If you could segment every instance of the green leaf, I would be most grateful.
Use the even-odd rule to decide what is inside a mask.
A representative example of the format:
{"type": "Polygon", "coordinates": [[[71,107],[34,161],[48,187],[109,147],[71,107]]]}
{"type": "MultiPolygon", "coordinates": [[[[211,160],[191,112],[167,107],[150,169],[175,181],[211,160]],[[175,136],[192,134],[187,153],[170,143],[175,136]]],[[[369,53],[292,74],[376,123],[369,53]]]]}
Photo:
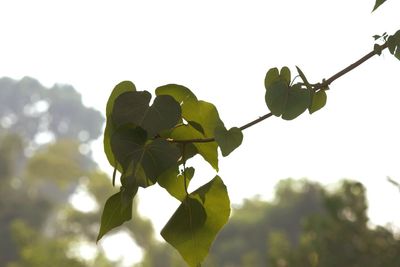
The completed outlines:
{"type": "Polygon", "coordinates": [[[215,129],[215,139],[221,150],[223,157],[227,156],[234,150],[241,145],[243,139],[243,135],[241,130],[239,128],[235,127],[231,128],[229,131],[224,127],[220,126],[215,129]]]}
{"type": "Polygon", "coordinates": [[[391,54],[393,54],[396,58],[400,60],[400,30],[395,33],[395,34],[388,37],[388,42],[387,40],[388,48],[391,54]]]}
{"type": "Polygon", "coordinates": [[[379,39],[380,38],[382,37],[379,35],[374,35],[373,37],[375,41],[379,39]]]}
{"type": "Polygon", "coordinates": [[[282,115],[282,118],[286,120],[291,120],[295,118],[301,114],[309,107],[310,103],[310,94],[309,90],[306,90],[302,89],[300,84],[295,84],[289,89],[286,103],[285,110],[282,115]]]}
{"type": "Polygon", "coordinates": [[[171,144],[165,140],[157,139],[153,141],[146,141],[146,135],[140,127],[122,127],[114,134],[111,140],[111,144],[112,150],[117,160],[122,166],[124,171],[127,171],[133,165],[133,170],[129,174],[136,178],[140,170],[139,165],[142,169],[146,179],[149,179],[152,183],[156,182],[159,175],[177,163],[180,156],[180,152],[178,148],[175,144],[171,144]]]}
{"type": "MultiPolygon", "coordinates": [[[[112,122],[111,115],[114,105],[115,99],[120,95],[125,92],[136,91],[136,87],[132,82],[128,81],[124,81],[116,85],[109,97],[107,102],[106,111],[106,125],[104,135],[103,144],[105,153],[108,160],[111,166],[117,168],[116,162],[114,156],[112,152],[111,147],[110,139],[115,130],[112,122]]],[[[119,168],[120,172],[122,170],[119,168]]]]}
{"type": "Polygon", "coordinates": [[[276,116],[281,116],[285,109],[288,95],[289,87],[287,83],[285,81],[281,80],[277,80],[268,87],[266,87],[266,91],[265,100],[268,107],[272,114],[276,116]]]}
{"type": "MultiPolygon", "coordinates": [[[[290,72],[287,67],[283,67],[279,76],[277,73],[277,69],[270,69],[267,73],[265,80],[266,93],[265,98],[266,103],[272,114],[276,116],[282,116],[283,119],[288,120],[294,119],[306,110],[310,104],[310,89],[304,90],[299,83],[292,86],[290,86],[290,72]]],[[[304,75],[298,67],[296,67],[304,83],[308,83],[304,75]]],[[[310,87],[309,83],[307,87],[310,87]]]]}
{"type": "Polygon", "coordinates": [[[216,176],[215,178],[192,193],[185,199],[160,233],[166,241],[177,249],[189,266],[199,266],[207,255],[211,245],[218,233],[225,224],[229,218],[230,212],[230,203],[226,188],[220,177],[216,176]]]}
{"type": "Polygon", "coordinates": [[[143,127],[151,138],[161,131],[174,127],[180,119],[181,115],[181,106],[175,101],[173,97],[167,95],[157,96],[154,101],[153,105],[149,106],[151,95],[147,90],[142,92],[127,92],[122,94],[116,99],[112,115],[113,122],[118,126],[130,123],[143,127]]]}
{"type": "Polygon", "coordinates": [[[291,73],[289,68],[285,66],[281,68],[280,74],[280,78],[287,82],[287,84],[290,84],[291,82],[291,73]]]}
{"type": "Polygon", "coordinates": [[[274,83],[278,80],[279,80],[279,72],[277,68],[271,68],[267,73],[264,82],[266,88],[270,87],[274,83]]]}
{"type": "Polygon", "coordinates": [[[302,71],[297,65],[296,68],[301,79],[303,80],[304,84],[307,88],[307,89],[311,90],[312,88],[306,77],[302,71]]]}
{"type": "Polygon", "coordinates": [[[157,88],[155,92],[156,92],[157,97],[159,95],[169,95],[173,97],[177,102],[181,104],[185,102],[192,101],[198,102],[197,101],[197,99],[195,95],[189,89],[184,86],[175,84],[169,84],[157,88]]]}
{"type": "Polygon", "coordinates": [[[117,227],[121,225],[126,221],[130,220],[132,216],[132,200],[129,208],[122,208],[121,196],[121,192],[118,192],[110,197],[106,202],[103,211],[101,218],[101,224],[99,232],[97,239],[97,242],[108,232],[117,227]]]}
{"type": "Polygon", "coordinates": [[[372,11],[372,12],[376,10],[379,6],[383,4],[386,0],[376,0],[375,5],[372,11]]]}
{"type": "Polygon", "coordinates": [[[381,55],[382,51],[382,49],[380,45],[378,44],[374,44],[374,49],[373,47],[374,52],[378,55],[381,55]]]}
{"type": "Polygon", "coordinates": [[[327,95],[324,89],[319,91],[313,94],[311,104],[309,108],[309,113],[311,114],[317,111],[325,106],[327,99],[327,95]]]}
{"type": "MultiPolygon", "coordinates": [[[[178,200],[182,202],[186,198],[187,194],[186,195],[185,185],[184,176],[183,174],[179,174],[178,168],[176,167],[170,169],[162,174],[158,179],[158,184],[164,188],[174,197],[178,200]]],[[[194,175],[195,169],[191,167],[187,168],[186,168],[185,172],[186,180],[186,186],[188,187],[190,183],[190,182],[194,175]]]]}
{"type": "MultiPolygon", "coordinates": [[[[218,171],[218,152],[217,150],[218,146],[216,142],[196,143],[192,143],[198,152],[214,169],[218,171]]],[[[170,136],[172,139],[181,140],[204,138],[204,135],[198,131],[190,125],[185,125],[176,128],[171,132],[170,136]]]]}
{"type": "MultiPolygon", "coordinates": [[[[224,125],[220,118],[216,107],[212,104],[204,101],[198,100],[194,94],[186,87],[178,85],[171,84],[156,88],[156,95],[163,95],[167,94],[172,96],[177,102],[181,104],[182,114],[182,118],[188,122],[189,126],[178,127],[174,129],[169,137],[175,139],[184,140],[196,138],[210,138],[214,137],[214,132],[215,128],[224,125]]],[[[213,141],[208,143],[196,143],[194,144],[198,151],[202,156],[214,169],[218,171],[218,159],[217,144],[213,141]]]]}

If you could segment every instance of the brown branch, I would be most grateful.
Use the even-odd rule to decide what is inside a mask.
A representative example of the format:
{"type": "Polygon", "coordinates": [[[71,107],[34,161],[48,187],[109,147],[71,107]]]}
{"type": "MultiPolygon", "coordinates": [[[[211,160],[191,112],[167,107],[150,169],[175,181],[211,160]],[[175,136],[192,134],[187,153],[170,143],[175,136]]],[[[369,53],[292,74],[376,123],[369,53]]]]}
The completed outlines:
{"type": "Polygon", "coordinates": [[[378,51],[382,51],[388,47],[388,46],[387,42],[382,45],[379,46],[377,50],[375,50],[375,49],[364,56],[358,60],[347,67],[340,71],[321,83],[315,84],[315,90],[320,90],[318,89],[326,88],[334,81],[352,70],[356,68],[363,63],[379,53],[378,51]]]}
{"type": "MultiPolygon", "coordinates": [[[[327,89],[329,85],[337,79],[354,69],[368,60],[374,56],[378,54],[388,47],[387,42],[382,45],[379,45],[378,49],[375,49],[347,67],[343,69],[326,80],[324,79],[322,83],[313,84],[314,89],[315,91],[323,89],[327,89]]],[[[216,138],[213,137],[209,138],[200,138],[196,139],[178,140],[168,138],[167,141],[174,143],[203,143],[214,142],[216,138]]],[[[244,130],[268,118],[272,116],[272,113],[268,113],[240,127],[241,130],[244,130]]]]}

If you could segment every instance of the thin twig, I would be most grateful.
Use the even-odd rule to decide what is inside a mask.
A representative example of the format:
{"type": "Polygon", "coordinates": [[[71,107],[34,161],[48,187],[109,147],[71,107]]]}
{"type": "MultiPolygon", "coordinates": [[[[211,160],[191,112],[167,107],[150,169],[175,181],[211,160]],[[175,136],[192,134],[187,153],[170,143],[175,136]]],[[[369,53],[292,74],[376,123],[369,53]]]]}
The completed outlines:
{"type": "MultiPolygon", "coordinates": [[[[329,85],[337,79],[354,69],[382,51],[388,47],[387,42],[377,48],[380,49],[375,49],[364,56],[355,62],[343,69],[326,80],[324,79],[322,83],[313,84],[314,89],[315,91],[328,88],[329,85]]],[[[216,138],[213,137],[209,138],[201,138],[181,140],[177,140],[169,138],[166,140],[173,143],[203,143],[214,142],[216,138]]],[[[272,113],[268,113],[240,127],[241,130],[244,130],[268,118],[272,116],[272,113]]]]}

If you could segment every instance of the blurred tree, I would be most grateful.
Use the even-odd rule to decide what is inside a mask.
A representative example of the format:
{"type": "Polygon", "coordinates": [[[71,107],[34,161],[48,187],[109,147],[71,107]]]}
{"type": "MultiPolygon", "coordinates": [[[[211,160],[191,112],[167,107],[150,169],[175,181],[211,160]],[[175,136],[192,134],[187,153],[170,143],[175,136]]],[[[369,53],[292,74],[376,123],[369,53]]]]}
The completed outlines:
{"type": "MultiPolygon", "coordinates": [[[[98,230],[100,218],[100,205],[104,205],[104,197],[117,190],[110,187],[110,178],[99,170],[91,157],[89,143],[100,135],[104,119],[98,111],[83,106],[80,95],[72,87],[56,85],[49,90],[32,78],[23,78],[20,82],[7,78],[1,78],[0,83],[0,254],[0,266],[13,267],[28,266],[38,267],[53,266],[88,266],[105,267],[118,265],[106,259],[100,246],[97,258],[87,261],[70,252],[81,243],[94,244],[98,230]],[[71,198],[78,191],[83,192],[94,204],[93,209],[82,211],[71,203],[71,198]]],[[[139,245],[148,248],[154,241],[152,223],[139,217],[134,204],[134,221],[126,226],[139,245]]]]}
{"type": "MultiPolygon", "coordinates": [[[[264,202],[258,198],[247,200],[239,207],[235,209],[229,222],[218,236],[204,265],[208,267],[257,267],[261,266],[280,267],[321,267],[346,266],[353,267],[366,266],[376,267],[380,266],[391,267],[400,266],[400,241],[393,232],[383,227],[372,228],[368,226],[367,207],[365,195],[365,189],[361,183],[350,181],[343,181],[337,189],[331,192],[324,189],[321,185],[306,180],[296,181],[289,179],[280,182],[277,187],[275,198],[272,202],[264,202]]],[[[176,255],[170,252],[172,250],[168,244],[161,244],[151,253],[146,253],[143,266],[181,266],[182,260],[174,262],[176,255]]]]}
{"type": "Polygon", "coordinates": [[[33,78],[26,77],[19,81],[8,78],[0,78],[0,132],[5,131],[18,134],[25,141],[36,142],[40,141],[40,136],[44,134],[55,139],[64,138],[78,140],[82,142],[88,142],[97,138],[101,133],[104,120],[99,111],[84,106],[82,102],[81,95],[72,87],[68,85],[55,85],[50,89],[46,88],[33,78]]]}

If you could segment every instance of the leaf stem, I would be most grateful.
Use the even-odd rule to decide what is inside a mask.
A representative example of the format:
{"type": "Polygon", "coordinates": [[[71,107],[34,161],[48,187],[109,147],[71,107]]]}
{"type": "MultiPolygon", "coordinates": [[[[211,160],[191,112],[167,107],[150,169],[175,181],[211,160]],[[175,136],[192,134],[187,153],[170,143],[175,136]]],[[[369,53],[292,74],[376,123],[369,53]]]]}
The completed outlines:
{"type": "MultiPolygon", "coordinates": [[[[374,56],[378,54],[378,51],[382,51],[388,47],[388,43],[386,41],[383,45],[379,45],[379,49],[375,49],[356,61],[327,79],[323,79],[322,83],[312,84],[314,90],[317,91],[323,89],[327,89],[329,85],[337,79],[351,71],[359,66],[374,56]]],[[[174,143],[184,143],[182,144],[191,143],[203,143],[214,142],[216,138],[212,137],[210,138],[199,138],[193,139],[179,140],[168,138],[167,141],[174,143]]],[[[272,113],[268,113],[240,127],[241,130],[244,130],[272,116],[272,113]]]]}

